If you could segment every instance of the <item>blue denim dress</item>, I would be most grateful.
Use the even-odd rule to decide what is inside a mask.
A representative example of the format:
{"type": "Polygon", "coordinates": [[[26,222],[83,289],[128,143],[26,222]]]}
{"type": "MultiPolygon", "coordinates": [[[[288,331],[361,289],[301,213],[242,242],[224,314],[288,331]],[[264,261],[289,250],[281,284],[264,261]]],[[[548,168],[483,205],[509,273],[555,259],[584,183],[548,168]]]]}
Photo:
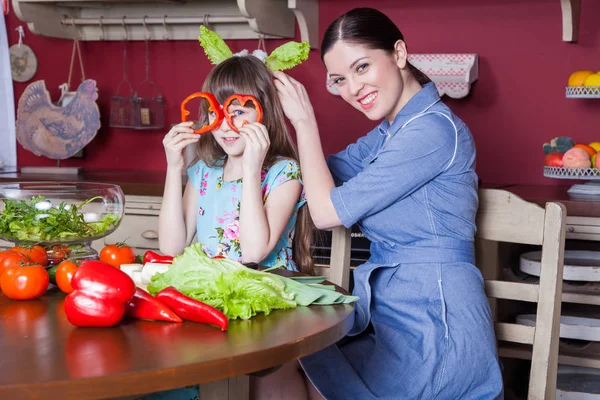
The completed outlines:
{"type": "Polygon", "coordinates": [[[474,264],[475,217],[478,205],[474,141],[467,127],[441,102],[435,86],[430,82],[408,102],[391,125],[387,120],[347,149],[329,158],[328,163],[337,185],[330,195],[339,218],[347,228],[357,223],[371,243],[371,258],[354,271],[354,295],[361,297],[355,308],[355,322],[349,335],[338,343],[300,360],[310,380],[326,399],[496,399],[504,396],[490,309],[485,295],[482,276],[474,264]]]}

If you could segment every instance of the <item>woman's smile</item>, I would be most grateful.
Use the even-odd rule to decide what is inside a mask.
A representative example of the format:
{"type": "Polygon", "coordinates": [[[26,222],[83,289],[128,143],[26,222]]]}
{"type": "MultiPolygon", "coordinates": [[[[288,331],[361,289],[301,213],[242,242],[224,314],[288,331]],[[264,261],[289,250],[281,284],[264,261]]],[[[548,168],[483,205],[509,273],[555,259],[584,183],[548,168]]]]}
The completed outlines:
{"type": "Polygon", "coordinates": [[[376,104],[375,102],[378,96],[378,92],[374,91],[358,99],[358,101],[363,109],[366,110],[370,109],[376,104]]]}

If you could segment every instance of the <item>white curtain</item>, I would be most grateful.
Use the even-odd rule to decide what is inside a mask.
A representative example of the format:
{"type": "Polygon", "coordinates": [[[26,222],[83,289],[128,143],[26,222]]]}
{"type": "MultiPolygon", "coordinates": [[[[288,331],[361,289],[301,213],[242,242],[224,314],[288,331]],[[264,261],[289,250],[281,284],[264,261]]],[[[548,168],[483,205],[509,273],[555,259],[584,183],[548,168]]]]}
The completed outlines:
{"type": "Polygon", "coordinates": [[[17,163],[16,148],[15,125],[15,116],[13,86],[10,64],[9,47],[8,43],[7,30],[4,16],[0,14],[0,160],[4,167],[16,167],[17,163]]]}

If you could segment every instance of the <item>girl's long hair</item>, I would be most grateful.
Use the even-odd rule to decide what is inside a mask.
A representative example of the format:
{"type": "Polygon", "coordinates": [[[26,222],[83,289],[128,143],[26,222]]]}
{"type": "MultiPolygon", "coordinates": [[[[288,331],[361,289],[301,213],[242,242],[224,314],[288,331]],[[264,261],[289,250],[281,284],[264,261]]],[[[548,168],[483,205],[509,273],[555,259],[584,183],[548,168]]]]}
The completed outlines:
{"type": "MultiPolygon", "coordinates": [[[[247,56],[234,56],[222,62],[211,71],[204,82],[203,91],[212,93],[221,105],[231,94],[242,94],[254,96],[261,104],[264,111],[262,122],[269,133],[271,143],[265,158],[263,167],[268,168],[276,162],[278,157],[284,157],[298,161],[298,153],[285,121],[285,116],[275,87],[273,83],[273,77],[262,61],[252,55],[247,56]]],[[[293,241],[293,260],[300,271],[309,274],[314,274],[314,263],[311,248],[314,226],[306,205],[302,205],[298,212],[293,241]]],[[[212,134],[203,134],[198,143],[198,158],[211,167],[220,166],[226,154],[216,141],[212,134]]],[[[208,102],[201,101],[199,121],[204,125],[208,123],[208,102]]]]}
{"type": "MultiPolygon", "coordinates": [[[[371,8],[355,8],[338,17],[327,29],[324,35],[321,46],[321,59],[339,41],[365,46],[366,48],[383,50],[390,53],[394,51],[396,42],[399,40],[405,41],[403,35],[394,22],[383,13],[378,10],[371,8]]],[[[410,63],[407,62],[408,69],[414,78],[422,85],[431,82],[430,78],[410,63]]]]}

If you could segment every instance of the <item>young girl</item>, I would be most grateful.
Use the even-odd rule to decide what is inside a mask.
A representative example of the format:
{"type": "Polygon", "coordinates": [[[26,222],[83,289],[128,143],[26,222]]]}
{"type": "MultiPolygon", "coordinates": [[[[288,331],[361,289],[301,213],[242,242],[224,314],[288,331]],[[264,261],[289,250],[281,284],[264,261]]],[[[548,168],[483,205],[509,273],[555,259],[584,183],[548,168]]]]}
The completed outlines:
{"type": "MultiPolygon", "coordinates": [[[[230,115],[230,121],[240,132],[235,131],[226,118],[210,133],[199,135],[193,132],[192,122],[184,122],[172,127],[163,140],[168,164],[163,202],[159,218],[159,249],[166,254],[180,254],[192,241],[195,235],[209,257],[220,256],[247,263],[252,262],[268,267],[276,265],[291,270],[312,271],[312,260],[309,251],[312,232],[308,213],[301,208],[304,203],[295,147],[286,126],[282,109],[274,87],[271,73],[259,58],[250,55],[230,57],[214,68],[205,81],[202,91],[212,93],[221,105],[230,96],[236,94],[250,95],[256,98],[265,112],[261,123],[257,121],[258,113],[251,102],[242,105],[236,99],[224,112],[230,115]],[[198,160],[187,171],[189,179],[182,197],[182,173],[184,166],[183,148],[197,142],[198,160]]],[[[214,111],[209,112],[208,102],[203,101],[201,108],[201,121],[204,125],[213,123],[216,117],[214,111]]]]}
{"type": "MultiPolygon", "coordinates": [[[[206,78],[202,90],[212,94],[221,106],[231,95],[252,96],[259,102],[264,113],[261,123],[257,121],[260,113],[251,102],[245,104],[235,101],[223,112],[228,116],[212,132],[199,135],[192,129],[193,122],[183,122],[173,127],[165,136],[163,142],[167,159],[167,171],[163,201],[159,217],[159,244],[161,252],[172,255],[181,254],[194,238],[203,244],[204,251],[211,257],[220,256],[246,263],[252,262],[267,267],[276,266],[312,274],[313,263],[310,251],[313,226],[303,198],[296,149],[286,125],[282,108],[273,83],[273,76],[262,60],[252,55],[232,56],[218,64],[206,78]],[[197,144],[197,160],[187,169],[188,179],[182,199],[182,174],[184,166],[183,150],[190,144],[197,144]]],[[[191,386],[144,396],[143,400],[192,400],[198,398],[198,386],[191,386]]],[[[203,99],[200,111],[200,124],[211,125],[218,117],[203,99]]]]}

